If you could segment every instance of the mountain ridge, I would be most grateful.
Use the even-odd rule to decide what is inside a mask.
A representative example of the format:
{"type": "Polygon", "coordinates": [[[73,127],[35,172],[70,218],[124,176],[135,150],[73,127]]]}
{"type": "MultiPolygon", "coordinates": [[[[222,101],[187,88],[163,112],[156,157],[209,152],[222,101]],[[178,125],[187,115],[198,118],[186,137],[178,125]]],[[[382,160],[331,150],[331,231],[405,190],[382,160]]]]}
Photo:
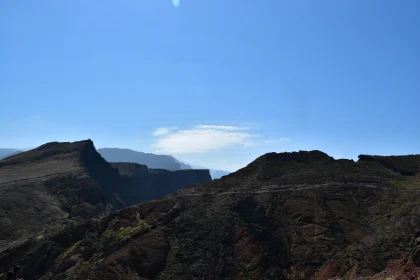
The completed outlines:
{"type": "Polygon", "coordinates": [[[183,187],[189,184],[210,181],[211,177],[208,171],[193,170],[180,174],[169,171],[163,172],[145,169],[145,176],[148,176],[156,182],[146,186],[142,180],[135,178],[126,179],[96,151],[93,142],[89,140],[74,142],[53,142],[42,145],[38,148],[9,157],[0,161],[0,250],[15,242],[19,242],[45,231],[56,231],[70,224],[93,218],[97,218],[106,214],[143,201],[147,199],[155,199],[183,187]],[[169,176],[173,179],[170,183],[166,179],[169,176]],[[127,190],[135,191],[136,195],[127,190]],[[15,220],[23,223],[10,222],[15,220]]]}
{"type": "Polygon", "coordinates": [[[215,181],[190,186],[158,199],[127,208],[95,221],[74,227],[57,235],[40,240],[32,240],[26,244],[0,254],[0,263],[10,264],[14,260],[22,260],[31,276],[41,279],[112,279],[119,277],[130,279],[296,279],[316,279],[384,279],[398,275],[402,271],[393,264],[407,263],[405,275],[419,272],[420,255],[416,253],[420,244],[413,242],[420,233],[420,206],[417,202],[420,198],[420,177],[409,175],[404,175],[376,161],[335,160],[321,151],[302,151],[289,153],[267,153],[236,172],[215,181]],[[33,256],[45,256],[41,266],[34,257],[21,258],[29,253],[33,256]]]}

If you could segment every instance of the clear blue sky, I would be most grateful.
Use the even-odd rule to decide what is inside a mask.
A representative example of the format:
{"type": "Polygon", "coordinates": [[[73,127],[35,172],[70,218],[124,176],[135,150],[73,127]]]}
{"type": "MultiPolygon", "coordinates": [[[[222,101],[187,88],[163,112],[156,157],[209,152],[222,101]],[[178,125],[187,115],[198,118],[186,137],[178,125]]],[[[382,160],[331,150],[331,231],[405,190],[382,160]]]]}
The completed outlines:
{"type": "Polygon", "coordinates": [[[4,0],[0,2],[0,147],[33,147],[49,141],[72,141],[91,138],[98,147],[121,147],[144,151],[168,153],[195,164],[232,170],[239,168],[263,153],[309,149],[319,149],[337,157],[356,158],[359,153],[382,154],[420,153],[420,0],[393,1],[383,0],[320,1],[182,0],[178,8],[169,0],[60,0],[38,1],[4,0]]]}

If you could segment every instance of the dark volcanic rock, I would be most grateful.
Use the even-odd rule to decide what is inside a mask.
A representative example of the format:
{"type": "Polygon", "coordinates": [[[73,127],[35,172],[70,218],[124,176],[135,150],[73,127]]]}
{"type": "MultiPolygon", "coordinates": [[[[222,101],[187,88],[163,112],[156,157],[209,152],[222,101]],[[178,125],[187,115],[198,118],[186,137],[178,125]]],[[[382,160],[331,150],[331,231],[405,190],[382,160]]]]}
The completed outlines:
{"type": "MultiPolygon", "coordinates": [[[[418,186],[419,178],[414,176],[404,176],[375,161],[337,161],[320,151],[277,154],[273,153],[262,156],[246,167],[217,181],[190,186],[162,199],[148,202],[113,213],[101,219],[77,226],[61,232],[43,239],[36,239],[9,250],[0,257],[0,262],[9,264],[17,260],[34,274],[25,274],[25,279],[246,279],[386,279],[391,276],[397,279],[409,279],[418,272],[418,233],[420,229],[420,194],[418,186]],[[34,261],[42,254],[41,262],[34,261]]],[[[136,178],[146,173],[145,167],[121,165],[118,170],[129,179],[136,178]]]]}
{"type": "MultiPolygon", "coordinates": [[[[208,170],[197,170],[173,172],[161,170],[149,170],[143,166],[127,164],[130,170],[131,166],[137,171],[133,175],[125,174],[121,176],[118,169],[113,167],[100,156],[96,151],[92,141],[88,140],[72,143],[48,143],[35,149],[12,156],[0,161],[0,253],[4,248],[12,247],[34,236],[45,236],[72,224],[93,218],[97,218],[115,210],[144,201],[157,198],[194,183],[206,182],[211,180],[208,170]],[[141,168],[144,172],[138,172],[141,168]]],[[[125,164],[116,164],[122,168],[125,164]]]]}
{"type": "Polygon", "coordinates": [[[141,202],[159,198],[193,184],[210,182],[212,180],[208,170],[187,170],[171,171],[160,169],[149,169],[147,166],[134,163],[111,163],[112,166],[118,169],[121,176],[120,179],[120,187],[116,192],[125,202],[128,205],[132,205],[141,202]]]}
{"type": "Polygon", "coordinates": [[[373,161],[378,163],[390,169],[403,175],[408,175],[413,176],[416,174],[420,173],[420,155],[395,156],[383,156],[359,155],[359,161],[373,161]]]}
{"type": "Polygon", "coordinates": [[[68,224],[88,218],[97,217],[106,213],[106,208],[117,209],[123,205],[120,201],[110,195],[111,186],[118,183],[119,177],[118,171],[114,169],[102,158],[95,155],[95,149],[91,140],[72,143],[50,143],[43,145],[36,149],[13,156],[0,161],[0,250],[13,244],[13,242],[20,242],[34,235],[59,229],[68,224]],[[101,172],[105,175],[107,179],[103,179],[101,172]]]}

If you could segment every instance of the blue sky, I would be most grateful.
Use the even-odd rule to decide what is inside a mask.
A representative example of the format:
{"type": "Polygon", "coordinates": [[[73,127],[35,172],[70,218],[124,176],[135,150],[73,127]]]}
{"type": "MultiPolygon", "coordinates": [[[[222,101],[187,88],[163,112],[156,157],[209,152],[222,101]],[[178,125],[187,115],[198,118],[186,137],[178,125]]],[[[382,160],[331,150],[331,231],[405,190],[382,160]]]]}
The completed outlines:
{"type": "Polygon", "coordinates": [[[178,8],[169,0],[128,0],[114,1],[92,0],[41,0],[37,1],[5,0],[0,3],[0,147],[27,148],[51,141],[72,141],[91,138],[97,147],[116,147],[171,154],[193,164],[232,171],[245,165],[263,153],[311,149],[320,149],[336,157],[357,158],[358,154],[395,154],[420,153],[419,105],[420,101],[420,2],[416,0],[395,1],[383,0],[319,1],[181,0],[178,8]]]}

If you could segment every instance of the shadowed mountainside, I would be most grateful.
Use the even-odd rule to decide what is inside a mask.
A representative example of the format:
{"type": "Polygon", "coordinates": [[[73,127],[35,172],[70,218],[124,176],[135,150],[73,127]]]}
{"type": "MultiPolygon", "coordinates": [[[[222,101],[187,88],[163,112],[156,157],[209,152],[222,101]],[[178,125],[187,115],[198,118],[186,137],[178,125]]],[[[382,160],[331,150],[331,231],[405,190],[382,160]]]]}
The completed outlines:
{"type": "MultiPolygon", "coordinates": [[[[69,228],[57,234],[30,240],[24,244],[5,251],[0,256],[0,263],[9,264],[19,262],[25,265],[26,279],[258,279],[386,279],[397,276],[404,280],[419,273],[420,255],[420,179],[416,176],[405,176],[375,161],[336,160],[319,151],[304,152],[292,153],[270,153],[260,157],[243,169],[213,182],[193,185],[159,200],[148,202],[116,212],[101,219],[69,228]]],[[[121,173],[131,173],[130,169],[120,169],[121,173]]]]}
{"type": "Polygon", "coordinates": [[[359,155],[359,161],[373,161],[378,163],[390,169],[403,175],[409,175],[413,176],[416,174],[420,173],[420,155],[395,156],[381,156],[359,155]]]}
{"type": "MultiPolygon", "coordinates": [[[[32,150],[18,154],[0,161],[0,250],[35,236],[40,236],[57,231],[66,226],[92,218],[96,218],[113,211],[151,199],[155,199],[193,183],[207,182],[211,180],[208,170],[193,170],[182,173],[177,172],[149,170],[146,166],[139,167],[143,172],[140,177],[134,176],[120,175],[119,170],[108,163],[96,151],[92,141],[88,140],[72,143],[49,143],[32,150]]],[[[118,167],[125,165],[120,163],[118,167]]]]}
{"type": "Polygon", "coordinates": [[[120,178],[120,186],[125,186],[118,193],[119,197],[124,197],[126,203],[130,205],[137,204],[144,201],[156,199],[179,190],[185,187],[193,184],[210,182],[212,180],[208,170],[189,169],[189,170],[170,171],[161,169],[149,169],[147,166],[134,163],[111,163],[111,165],[119,170],[120,178]]]}
{"type": "Polygon", "coordinates": [[[118,182],[118,171],[114,169],[96,153],[92,141],[83,141],[74,143],[50,143],[43,145],[36,149],[13,156],[0,161],[0,248],[10,245],[10,241],[21,241],[35,233],[42,232],[48,229],[57,229],[75,221],[99,216],[106,213],[106,208],[117,209],[123,207],[123,203],[117,197],[113,197],[111,189],[113,185],[118,182]]]}

